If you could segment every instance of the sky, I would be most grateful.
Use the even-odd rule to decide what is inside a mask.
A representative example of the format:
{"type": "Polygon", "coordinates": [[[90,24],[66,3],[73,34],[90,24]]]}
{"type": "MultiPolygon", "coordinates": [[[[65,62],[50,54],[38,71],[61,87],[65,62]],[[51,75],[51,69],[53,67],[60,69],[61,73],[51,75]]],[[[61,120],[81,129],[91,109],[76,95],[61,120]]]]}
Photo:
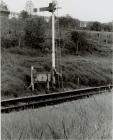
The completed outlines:
{"type": "MultiPolygon", "coordinates": [[[[58,15],[60,16],[67,15],[67,14],[73,17],[83,21],[92,21],[107,22],[113,21],[113,0],[57,0],[58,2],[59,7],[61,7],[63,8],[58,10],[58,15]]],[[[27,0],[3,0],[8,6],[9,10],[15,12],[19,12],[25,8],[25,4],[27,0]]],[[[36,8],[44,7],[48,6],[49,2],[51,2],[51,0],[32,0],[33,3],[36,8]]],[[[39,13],[39,12],[36,14],[40,14],[44,16],[49,16],[52,14],[47,12],[39,13]]]]}

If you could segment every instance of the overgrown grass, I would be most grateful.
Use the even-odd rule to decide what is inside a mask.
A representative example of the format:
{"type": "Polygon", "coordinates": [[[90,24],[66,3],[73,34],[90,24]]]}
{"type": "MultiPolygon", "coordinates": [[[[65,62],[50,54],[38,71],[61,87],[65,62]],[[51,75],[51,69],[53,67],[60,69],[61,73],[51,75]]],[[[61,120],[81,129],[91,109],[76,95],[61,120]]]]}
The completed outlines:
{"type": "MultiPolygon", "coordinates": [[[[8,49],[2,49],[2,53],[1,62],[2,66],[1,67],[1,72],[2,78],[1,76],[2,90],[2,99],[5,98],[15,97],[22,96],[26,96],[32,94],[28,89],[26,92],[25,84],[27,81],[26,77],[30,77],[30,69],[31,65],[35,66],[37,67],[39,72],[50,71],[51,71],[51,55],[49,54],[41,54],[40,51],[36,50],[21,48],[10,48],[8,49]]],[[[80,86],[96,86],[110,84],[112,81],[112,58],[110,57],[101,57],[93,55],[83,56],[68,55],[66,56],[67,55],[63,56],[62,61],[63,75],[64,87],[73,88],[78,88],[78,84],[77,80],[79,76],[79,81],[80,86]]]]}
{"type": "Polygon", "coordinates": [[[111,83],[112,83],[112,62],[111,58],[101,58],[94,56],[75,56],[68,56],[63,59],[64,64],[63,65],[63,72],[65,76],[65,81],[67,81],[71,83],[74,83],[76,88],[77,82],[77,78],[79,78],[80,85],[91,86],[96,86],[105,85],[111,83]]]}
{"type": "Polygon", "coordinates": [[[17,54],[26,56],[30,56],[34,57],[35,56],[36,57],[38,53],[38,56],[43,56],[43,52],[42,54],[40,50],[37,50],[33,48],[32,49],[28,47],[29,48],[25,47],[21,48],[17,47],[12,47],[4,50],[9,50],[7,51],[13,54],[17,54]]]}
{"type": "Polygon", "coordinates": [[[49,69],[50,61],[48,60],[49,58],[38,56],[38,50],[36,53],[36,50],[34,51],[31,50],[31,55],[29,50],[26,49],[28,52],[23,52],[26,50],[24,49],[20,50],[19,48],[19,54],[17,50],[18,50],[16,47],[16,50],[9,49],[2,49],[1,65],[1,73],[2,93],[2,98],[18,96],[25,96],[26,91],[25,86],[26,80],[26,76],[30,77],[30,69],[32,65],[33,65],[39,68],[39,71],[46,70],[48,70],[49,69]],[[36,56],[37,53],[37,58],[36,56]],[[21,55],[20,53],[21,51],[21,55]],[[24,54],[26,53],[26,55],[24,54]]]}
{"type": "Polygon", "coordinates": [[[25,111],[15,112],[8,114],[2,114],[1,119],[1,129],[2,139],[7,140],[22,140],[26,139],[28,140],[47,139],[66,139],[85,140],[89,140],[93,139],[98,140],[108,140],[112,139],[112,94],[106,92],[106,94],[94,96],[90,98],[85,99],[71,102],[51,107],[47,107],[33,110],[25,111]]]}

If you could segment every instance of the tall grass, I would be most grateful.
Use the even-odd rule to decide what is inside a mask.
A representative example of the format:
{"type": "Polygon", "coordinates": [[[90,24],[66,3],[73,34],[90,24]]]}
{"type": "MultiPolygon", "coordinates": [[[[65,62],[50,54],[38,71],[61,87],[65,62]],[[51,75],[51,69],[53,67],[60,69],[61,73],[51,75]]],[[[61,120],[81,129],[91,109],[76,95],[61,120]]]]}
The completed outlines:
{"type": "Polygon", "coordinates": [[[2,66],[1,67],[1,72],[2,78],[1,76],[2,88],[2,98],[9,96],[10,97],[23,96],[27,95],[25,93],[26,91],[25,86],[26,80],[26,76],[29,76],[30,78],[30,69],[32,65],[33,65],[39,68],[40,72],[41,71],[45,69],[49,70],[50,61],[48,59],[50,58],[42,57],[40,56],[36,57],[36,50],[34,51],[30,50],[32,51],[25,49],[27,50],[23,49],[21,50],[16,48],[14,50],[10,48],[11,49],[2,49],[2,53],[1,62],[2,66]],[[27,51],[27,52],[24,51],[28,50],[27,51]],[[18,52],[19,50],[19,54],[18,52]]]}
{"type": "Polygon", "coordinates": [[[95,96],[90,98],[71,102],[51,107],[47,107],[33,110],[23,111],[7,114],[2,114],[1,119],[1,129],[2,139],[7,140],[11,139],[12,140],[22,140],[26,139],[28,140],[49,139],[66,139],[85,140],[89,140],[93,139],[98,140],[104,140],[102,139],[108,140],[112,139],[111,134],[112,136],[111,130],[112,132],[112,98],[112,94],[108,93],[104,94],[95,96]]]}
{"type": "Polygon", "coordinates": [[[77,56],[79,57],[71,56],[66,56],[63,60],[63,72],[65,76],[65,81],[70,82],[75,84],[76,87],[77,83],[77,79],[79,76],[80,81],[80,85],[93,86],[105,85],[111,83],[112,83],[112,62],[111,58],[101,58],[93,56],[77,56]]]}

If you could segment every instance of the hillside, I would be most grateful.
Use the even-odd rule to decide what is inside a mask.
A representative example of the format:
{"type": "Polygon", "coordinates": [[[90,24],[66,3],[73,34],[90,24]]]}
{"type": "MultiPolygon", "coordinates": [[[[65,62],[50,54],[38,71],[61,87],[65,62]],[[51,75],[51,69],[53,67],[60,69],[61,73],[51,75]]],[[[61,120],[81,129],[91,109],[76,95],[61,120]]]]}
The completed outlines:
{"type": "MultiPolygon", "coordinates": [[[[3,49],[1,50],[2,54],[1,61],[1,77],[2,89],[1,91],[2,99],[7,98],[23,96],[32,95],[33,93],[25,87],[27,81],[26,78],[29,77],[30,79],[30,69],[31,65],[38,67],[39,71],[50,71],[51,69],[51,55],[49,54],[44,54],[40,53],[40,51],[34,49],[18,48],[11,48],[7,49],[3,49]]],[[[91,49],[90,48],[90,52],[85,51],[87,52],[84,53],[80,52],[80,55],[63,55],[62,58],[63,79],[65,89],[66,88],[78,88],[78,85],[77,80],[79,76],[80,82],[80,87],[87,86],[96,86],[110,84],[112,81],[112,48],[106,47],[108,48],[102,47],[101,48],[91,49]]],[[[37,94],[43,93],[43,91],[37,91],[36,95],[37,94]]]]}

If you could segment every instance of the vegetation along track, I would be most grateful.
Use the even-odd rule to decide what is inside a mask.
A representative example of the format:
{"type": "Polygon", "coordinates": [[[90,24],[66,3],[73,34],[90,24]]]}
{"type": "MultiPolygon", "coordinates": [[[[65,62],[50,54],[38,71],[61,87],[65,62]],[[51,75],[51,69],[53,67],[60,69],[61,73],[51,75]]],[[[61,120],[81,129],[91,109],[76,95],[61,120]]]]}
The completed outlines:
{"type": "Polygon", "coordinates": [[[17,111],[26,109],[31,108],[36,108],[45,106],[49,105],[53,105],[61,103],[67,101],[76,100],[91,96],[92,95],[102,93],[104,92],[102,91],[111,90],[113,86],[111,85],[108,86],[104,86],[96,87],[87,88],[75,90],[67,91],[54,93],[42,95],[32,96],[20,98],[5,100],[1,101],[1,112],[4,113],[8,113],[12,111],[17,111]]]}

